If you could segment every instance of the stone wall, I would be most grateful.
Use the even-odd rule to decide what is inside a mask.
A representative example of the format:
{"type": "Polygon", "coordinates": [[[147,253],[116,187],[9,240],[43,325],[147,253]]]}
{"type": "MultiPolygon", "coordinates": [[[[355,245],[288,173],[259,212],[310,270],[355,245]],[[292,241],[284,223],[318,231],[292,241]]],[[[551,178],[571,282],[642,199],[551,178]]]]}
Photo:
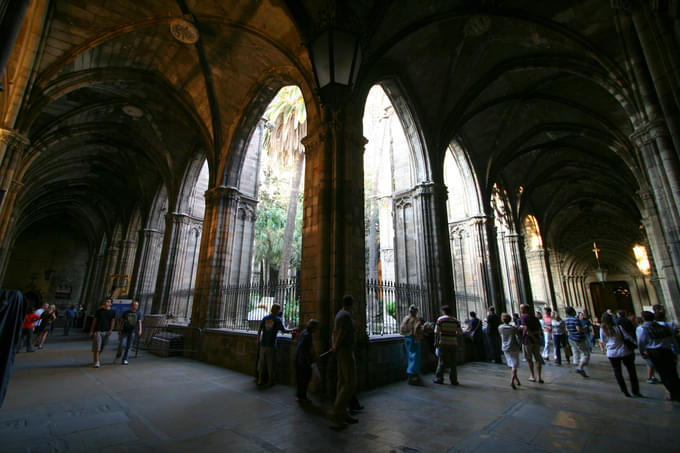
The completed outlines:
{"type": "MultiPolygon", "coordinates": [[[[185,356],[254,376],[256,372],[257,348],[255,332],[235,331],[223,329],[194,329],[181,326],[170,326],[171,331],[185,335],[185,356]]],[[[368,343],[357,347],[358,379],[360,389],[364,390],[381,386],[406,379],[406,369],[407,359],[402,337],[398,335],[371,338],[368,343]]],[[[290,385],[295,385],[295,369],[294,362],[295,344],[290,335],[279,335],[277,382],[290,385]]],[[[319,364],[323,375],[328,376],[326,387],[329,393],[333,393],[334,387],[335,366],[332,360],[322,360],[319,364]]],[[[433,372],[436,367],[436,359],[424,342],[422,360],[422,372],[433,372]]],[[[459,364],[472,359],[466,352],[472,350],[463,346],[459,351],[459,364]]]]}

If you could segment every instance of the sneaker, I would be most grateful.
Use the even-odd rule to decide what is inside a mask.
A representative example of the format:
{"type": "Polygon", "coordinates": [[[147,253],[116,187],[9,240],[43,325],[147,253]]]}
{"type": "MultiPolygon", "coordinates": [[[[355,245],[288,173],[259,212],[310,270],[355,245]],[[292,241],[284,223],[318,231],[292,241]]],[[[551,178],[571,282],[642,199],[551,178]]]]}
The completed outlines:
{"type": "Polygon", "coordinates": [[[123,360],[122,363],[124,365],[128,365],[128,360],[123,360]]]}
{"type": "Polygon", "coordinates": [[[346,415],[344,421],[347,423],[351,424],[355,424],[359,422],[359,420],[349,415],[346,415]]]}
{"type": "Polygon", "coordinates": [[[433,383],[438,384],[442,384],[444,383],[443,379],[435,379],[434,378],[433,383]]]}
{"type": "Polygon", "coordinates": [[[587,378],[588,376],[583,369],[576,369],[576,372],[582,376],[582,377],[587,378]]]}
{"type": "Polygon", "coordinates": [[[100,366],[100,362],[98,361],[94,364],[94,368],[99,368],[100,366]]]}
{"type": "Polygon", "coordinates": [[[656,377],[652,377],[652,378],[647,379],[647,383],[652,384],[657,384],[659,382],[657,378],[656,377]]]}

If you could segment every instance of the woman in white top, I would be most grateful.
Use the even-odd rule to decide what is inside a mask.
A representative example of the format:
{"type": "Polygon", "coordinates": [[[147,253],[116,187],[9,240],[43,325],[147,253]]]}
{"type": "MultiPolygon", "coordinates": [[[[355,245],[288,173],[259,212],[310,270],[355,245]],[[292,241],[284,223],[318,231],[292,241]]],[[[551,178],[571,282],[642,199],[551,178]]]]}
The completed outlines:
{"type": "Polygon", "coordinates": [[[521,349],[518,339],[518,332],[516,327],[510,324],[512,317],[507,313],[502,313],[501,318],[502,323],[498,328],[501,339],[503,352],[508,366],[512,369],[511,380],[511,388],[516,389],[515,383],[519,386],[521,384],[517,376],[517,368],[519,364],[519,353],[521,349]]]}
{"type": "Polygon", "coordinates": [[[631,396],[627,389],[622,372],[621,365],[622,361],[628,371],[631,382],[632,393],[637,396],[641,396],[639,389],[639,385],[634,363],[634,356],[633,351],[625,342],[635,343],[635,341],[629,333],[621,326],[614,325],[613,318],[610,314],[605,312],[601,318],[600,340],[605,344],[607,356],[613,368],[615,377],[622,391],[627,398],[631,396]]]}

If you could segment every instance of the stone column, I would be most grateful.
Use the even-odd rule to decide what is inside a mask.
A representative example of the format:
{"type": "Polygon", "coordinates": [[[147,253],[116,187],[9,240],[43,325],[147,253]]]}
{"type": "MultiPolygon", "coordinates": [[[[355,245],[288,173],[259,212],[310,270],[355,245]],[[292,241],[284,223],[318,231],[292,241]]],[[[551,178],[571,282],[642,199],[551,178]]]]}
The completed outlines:
{"type": "Polygon", "coordinates": [[[116,273],[122,274],[126,274],[131,275],[133,270],[135,257],[136,254],[137,242],[136,240],[121,240],[119,244],[120,252],[119,260],[116,273]]]}
{"type": "Polygon", "coordinates": [[[512,272],[514,273],[518,296],[519,303],[524,303],[528,304],[533,308],[533,299],[527,265],[526,257],[524,251],[523,237],[518,234],[511,234],[506,236],[511,254],[512,264],[512,272]]]}
{"type": "Polygon", "coordinates": [[[177,322],[185,322],[181,314],[185,312],[182,302],[185,300],[182,293],[185,286],[185,258],[191,221],[187,214],[177,212],[173,212],[166,215],[166,221],[165,234],[156,284],[152,307],[152,312],[173,315],[177,322]]]}
{"type": "Polygon", "coordinates": [[[494,215],[486,215],[485,220],[486,245],[488,252],[488,258],[485,258],[485,262],[489,280],[489,287],[491,298],[489,302],[489,306],[493,305],[498,313],[502,313],[508,311],[512,312],[514,307],[507,307],[505,293],[503,287],[502,267],[500,261],[501,258],[498,245],[497,229],[495,225],[494,215]]]}
{"type": "Polygon", "coordinates": [[[201,242],[196,278],[191,319],[191,326],[201,328],[220,328],[226,326],[227,302],[225,289],[229,282],[235,249],[238,214],[242,195],[235,187],[219,186],[209,189],[205,194],[205,215],[203,223],[201,242]]]}
{"type": "MultiPolygon", "coordinates": [[[[0,79],[2,78],[14,46],[15,42],[20,30],[30,2],[29,0],[9,0],[5,13],[0,24],[0,79]]],[[[7,86],[3,88],[7,91],[7,86]]]]}
{"type": "Polygon", "coordinates": [[[451,252],[448,235],[447,214],[446,200],[447,196],[446,187],[442,184],[430,182],[416,185],[414,200],[416,207],[416,233],[418,238],[420,262],[419,268],[421,284],[427,287],[429,304],[423,307],[423,316],[429,320],[435,320],[439,313],[441,305],[448,304],[454,313],[456,312],[456,304],[453,283],[453,272],[451,262],[451,252]]]}
{"type": "Polygon", "coordinates": [[[134,269],[132,273],[131,290],[132,297],[140,302],[140,309],[145,313],[150,313],[152,304],[159,264],[160,257],[161,243],[163,234],[159,231],[154,229],[144,229],[139,231],[139,237],[134,269]]]}
{"type": "Polygon", "coordinates": [[[358,324],[357,333],[364,337],[366,330],[365,282],[365,269],[363,152],[366,141],[362,134],[361,107],[350,102],[333,108],[324,107],[324,119],[318,129],[310,131],[303,141],[306,150],[305,199],[303,226],[301,324],[311,317],[321,320],[319,348],[326,350],[329,344],[333,318],[340,307],[345,293],[354,297],[353,315],[358,324]]]}

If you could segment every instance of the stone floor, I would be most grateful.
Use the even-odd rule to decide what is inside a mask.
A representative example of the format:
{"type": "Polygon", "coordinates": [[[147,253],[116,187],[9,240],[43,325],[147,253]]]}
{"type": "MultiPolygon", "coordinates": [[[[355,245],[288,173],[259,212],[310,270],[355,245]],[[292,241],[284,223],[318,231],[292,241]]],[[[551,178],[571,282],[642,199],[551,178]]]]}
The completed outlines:
{"type": "MultiPolygon", "coordinates": [[[[399,383],[363,393],[360,398],[366,409],[358,416],[360,423],[341,430],[331,429],[331,424],[314,410],[302,411],[295,401],[292,387],[280,386],[257,391],[252,377],[195,361],[142,354],[128,366],[112,365],[113,351],[105,351],[102,369],[92,369],[85,337],[49,337],[45,350],[19,354],[4,405],[0,410],[0,452],[75,451],[120,452],[149,451],[332,452],[336,451],[377,452],[464,452],[481,451],[516,452],[554,451],[609,452],[680,451],[677,429],[680,425],[680,408],[664,400],[663,386],[641,383],[644,399],[625,399],[616,386],[610,366],[601,354],[594,355],[589,379],[582,378],[569,366],[547,366],[544,385],[528,383],[526,364],[520,368],[521,389],[514,391],[508,387],[508,368],[500,365],[477,363],[459,367],[460,387],[432,385],[430,376],[425,376],[426,387],[414,387],[399,383]]],[[[642,364],[638,365],[639,376],[645,376],[642,364]]]]}

